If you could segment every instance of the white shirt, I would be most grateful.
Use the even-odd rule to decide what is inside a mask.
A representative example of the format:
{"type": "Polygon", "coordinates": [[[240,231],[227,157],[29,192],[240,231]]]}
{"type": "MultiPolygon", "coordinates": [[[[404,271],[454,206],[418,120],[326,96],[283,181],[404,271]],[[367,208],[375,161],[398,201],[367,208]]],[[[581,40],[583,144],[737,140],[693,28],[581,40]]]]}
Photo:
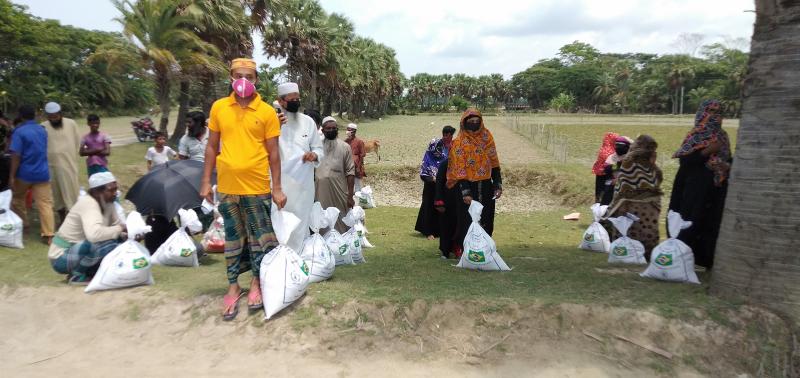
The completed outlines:
{"type": "Polygon", "coordinates": [[[279,138],[279,142],[281,161],[281,173],[282,189],[287,198],[285,209],[300,218],[301,223],[289,239],[288,246],[296,251],[300,251],[303,241],[308,234],[308,215],[311,211],[315,196],[314,177],[314,168],[318,167],[324,156],[322,141],[317,131],[316,124],[313,119],[301,113],[284,112],[288,121],[281,126],[281,134],[279,138]],[[318,159],[314,162],[302,162],[302,156],[308,152],[314,152],[318,159]]]}
{"type": "Polygon", "coordinates": [[[148,149],[146,154],[145,159],[152,162],[152,166],[156,166],[165,163],[171,159],[172,159],[178,154],[168,146],[164,146],[161,152],[158,152],[154,146],[148,149]]]}
{"type": "Polygon", "coordinates": [[[206,132],[200,140],[194,137],[187,135],[185,135],[179,140],[178,153],[183,156],[187,156],[189,160],[204,162],[206,145],[208,140],[208,132],[206,132]]]}

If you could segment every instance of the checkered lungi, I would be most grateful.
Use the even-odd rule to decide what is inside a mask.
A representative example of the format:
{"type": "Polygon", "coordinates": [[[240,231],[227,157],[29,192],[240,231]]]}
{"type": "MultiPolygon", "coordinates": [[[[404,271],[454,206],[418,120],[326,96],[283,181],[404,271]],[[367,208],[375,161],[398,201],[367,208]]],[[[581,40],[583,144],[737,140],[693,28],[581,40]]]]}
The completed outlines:
{"type": "Polygon", "coordinates": [[[223,218],[225,234],[225,249],[224,254],[226,261],[228,281],[232,284],[238,282],[238,275],[251,270],[254,277],[258,278],[260,265],[264,256],[279,244],[274,233],[270,217],[271,195],[238,195],[220,194],[218,209],[223,218]]]}

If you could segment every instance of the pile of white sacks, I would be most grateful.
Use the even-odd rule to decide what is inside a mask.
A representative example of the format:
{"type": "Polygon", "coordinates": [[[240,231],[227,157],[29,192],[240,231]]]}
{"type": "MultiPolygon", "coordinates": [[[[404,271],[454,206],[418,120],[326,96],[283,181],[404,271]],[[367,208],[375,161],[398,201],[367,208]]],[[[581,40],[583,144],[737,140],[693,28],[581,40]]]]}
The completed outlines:
{"type": "MultiPolygon", "coordinates": [[[[668,213],[668,239],[656,246],[651,253],[651,260],[645,271],[639,274],[644,277],[673,282],[700,283],[694,269],[694,256],[690,247],[676,238],[681,231],[691,226],[692,222],[683,220],[680,214],[671,210],[668,213]]],[[[647,264],[645,257],[645,249],[642,243],[627,236],[628,230],[634,222],[639,221],[638,217],[629,213],[624,216],[607,218],[622,236],[611,242],[606,228],[599,224],[607,210],[607,206],[593,204],[591,208],[594,219],[583,235],[579,248],[585,250],[595,252],[608,253],[608,263],[636,264],[643,265],[647,264]]]]}
{"type": "MultiPolygon", "coordinates": [[[[300,298],[305,292],[309,284],[326,280],[333,276],[336,266],[362,264],[366,262],[362,248],[373,248],[367,237],[367,230],[364,226],[365,212],[359,205],[351,209],[341,220],[350,228],[344,233],[339,233],[334,227],[339,217],[339,210],[333,207],[324,210],[320,203],[315,202],[308,221],[311,234],[305,239],[301,251],[293,251],[287,244],[289,236],[300,224],[300,220],[295,214],[280,210],[273,203],[271,216],[272,223],[279,245],[263,258],[260,268],[260,280],[265,313],[267,320],[300,298]],[[326,228],[328,233],[321,234],[326,228]]],[[[125,219],[130,238],[103,258],[97,273],[84,292],[122,288],[154,284],[151,265],[198,267],[199,263],[197,244],[192,236],[203,229],[195,211],[179,209],[180,227],[152,255],[134,238],[151,231],[138,212],[131,212],[125,219]]],[[[15,215],[6,208],[7,212],[0,212],[0,222],[7,220],[16,231],[15,215]]],[[[208,231],[224,239],[224,230],[220,224],[208,231]]],[[[0,209],[4,208],[4,193],[0,193],[0,209]]],[[[16,242],[10,234],[8,245],[12,246],[16,242]]],[[[208,207],[209,211],[216,211],[215,207],[208,207]]],[[[3,236],[0,232],[0,242],[4,242],[3,236]]]]}

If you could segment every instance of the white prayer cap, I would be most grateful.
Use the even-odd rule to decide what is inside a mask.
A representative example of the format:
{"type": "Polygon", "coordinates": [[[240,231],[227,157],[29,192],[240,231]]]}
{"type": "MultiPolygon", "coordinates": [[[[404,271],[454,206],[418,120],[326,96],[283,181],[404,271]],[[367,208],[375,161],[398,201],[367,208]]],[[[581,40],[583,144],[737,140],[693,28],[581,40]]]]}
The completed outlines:
{"type": "Polygon", "coordinates": [[[322,123],[322,125],[324,125],[328,122],[332,122],[336,123],[337,122],[335,118],[331,116],[326,116],[328,117],[323,118],[322,123]]]}
{"type": "Polygon", "coordinates": [[[352,129],[357,130],[358,127],[357,124],[353,123],[349,123],[347,126],[348,129],[352,129]]]}
{"type": "Polygon", "coordinates": [[[106,185],[107,184],[112,182],[116,182],[116,179],[111,172],[100,172],[93,174],[89,177],[89,188],[91,189],[106,185]]]}
{"type": "Polygon", "coordinates": [[[291,93],[298,93],[299,95],[299,86],[295,83],[294,83],[288,82],[290,83],[286,83],[280,84],[277,88],[278,97],[279,96],[283,96],[287,95],[291,93]]]}
{"type": "Polygon", "coordinates": [[[48,114],[53,114],[57,113],[61,111],[61,108],[59,104],[55,102],[48,102],[45,106],[44,111],[48,114]]]}

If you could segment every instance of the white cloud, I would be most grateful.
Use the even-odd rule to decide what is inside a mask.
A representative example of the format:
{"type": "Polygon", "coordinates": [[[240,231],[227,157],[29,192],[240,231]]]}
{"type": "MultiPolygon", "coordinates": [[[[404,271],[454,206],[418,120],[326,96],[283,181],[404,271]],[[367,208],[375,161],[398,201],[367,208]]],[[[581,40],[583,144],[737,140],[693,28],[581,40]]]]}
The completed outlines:
{"type": "MultiPolygon", "coordinates": [[[[540,59],[553,57],[561,46],[576,40],[589,43],[603,52],[639,52],[665,54],[676,52],[671,45],[680,33],[700,33],[706,37],[706,43],[722,41],[727,37],[750,39],[755,13],[745,11],[754,9],[753,0],[712,0],[701,2],[686,0],[647,1],[643,0],[426,0],[386,1],[364,0],[319,0],[326,11],[341,13],[353,21],[357,33],[371,38],[395,49],[402,71],[409,76],[418,72],[484,74],[499,72],[507,77],[528,67],[540,59]]],[[[43,0],[12,0],[16,3],[30,5],[30,12],[39,17],[58,19],[63,23],[91,29],[120,31],[119,25],[110,20],[118,14],[108,0],[78,0],[67,2],[43,0]]],[[[258,62],[279,63],[256,55],[258,62]]],[[[255,53],[260,53],[259,42],[255,53]]]]}

